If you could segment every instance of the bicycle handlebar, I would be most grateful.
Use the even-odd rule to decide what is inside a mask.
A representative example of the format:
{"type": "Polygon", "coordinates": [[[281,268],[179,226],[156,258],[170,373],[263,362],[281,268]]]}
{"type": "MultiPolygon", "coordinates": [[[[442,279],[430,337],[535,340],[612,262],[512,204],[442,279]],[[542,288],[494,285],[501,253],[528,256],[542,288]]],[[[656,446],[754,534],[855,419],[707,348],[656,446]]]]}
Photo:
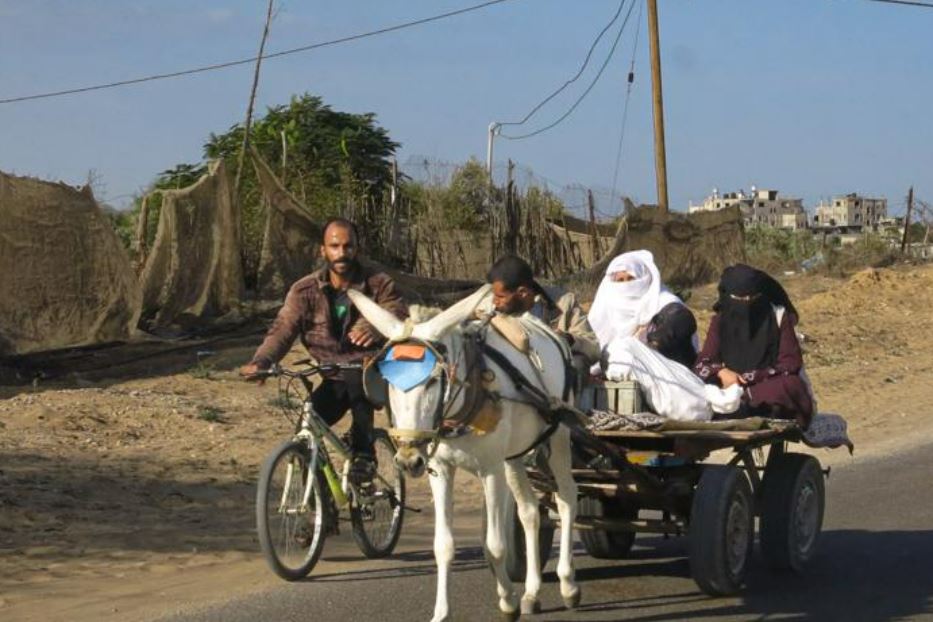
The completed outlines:
{"type": "MultiPolygon", "coordinates": [[[[364,367],[362,363],[326,363],[318,365],[311,365],[308,369],[300,370],[293,370],[274,364],[269,368],[265,370],[261,370],[254,374],[248,377],[248,379],[256,379],[283,376],[293,378],[306,378],[315,374],[326,373],[348,370],[360,370],[364,367]]],[[[298,364],[310,364],[309,360],[305,359],[296,363],[298,364]]]]}

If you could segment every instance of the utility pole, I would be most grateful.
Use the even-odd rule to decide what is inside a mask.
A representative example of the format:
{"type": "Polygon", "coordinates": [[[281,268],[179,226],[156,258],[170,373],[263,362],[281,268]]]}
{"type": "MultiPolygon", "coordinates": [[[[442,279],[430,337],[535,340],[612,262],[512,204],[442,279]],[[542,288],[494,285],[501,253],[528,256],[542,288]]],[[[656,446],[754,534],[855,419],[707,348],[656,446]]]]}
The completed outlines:
{"type": "Polygon", "coordinates": [[[665,141],[660,50],[658,20],[657,0],[647,0],[649,37],[652,75],[653,107],[655,147],[655,158],[658,208],[660,212],[666,213],[669,207],[668,198],[665,141]]]}
{"type": "Polygon", "coordinates": [[[488,137],[487,150],[486,169],[491,186],[492,180],[493,155],[494,145],[494,137],[500,128],[500,124],[496,122],[491,122],[488,127],[488,137]]]}
{"type": "Polygon", "coordinates": [[[904,225],[904,232],[901,245],[901,253],[904,254],[907,248],[910,225],[911,214],[913,207],[913,188],[911,185],[908,195],[907,210],[904,225]]]}

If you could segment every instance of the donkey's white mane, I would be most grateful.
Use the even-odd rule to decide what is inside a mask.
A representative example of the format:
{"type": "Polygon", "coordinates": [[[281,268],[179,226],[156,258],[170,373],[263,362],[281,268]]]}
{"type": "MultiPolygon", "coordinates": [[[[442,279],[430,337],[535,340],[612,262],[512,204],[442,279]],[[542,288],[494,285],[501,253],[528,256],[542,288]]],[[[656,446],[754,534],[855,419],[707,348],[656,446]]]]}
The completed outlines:
{"type": "Polygon", "coordinates": [[[439,315],[443,310],[442,308],[428,305],[413,304],[409,306],[409,317],[413,323],[417,324],[425,322],[439,315]]]}

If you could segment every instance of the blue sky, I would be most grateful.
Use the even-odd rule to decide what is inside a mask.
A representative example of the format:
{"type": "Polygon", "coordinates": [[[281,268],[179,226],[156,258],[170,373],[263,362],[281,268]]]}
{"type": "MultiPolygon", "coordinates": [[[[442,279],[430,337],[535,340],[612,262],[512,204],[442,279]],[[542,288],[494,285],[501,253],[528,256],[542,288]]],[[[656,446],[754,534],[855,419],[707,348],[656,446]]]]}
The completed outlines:
{"type": "MultiPolygon", "coordinates": [[[[891,211],[901,211],[908,186],[914,184],[919,197],[933,196],[933,106],[933,10],[855,0],[660,0],[670,195],[675,210],[702,199],[714,186],[724,191],[759,185],[802,197],[810,208],[822,197],[852,191],[888,197],[891,211]]],[[[415,155],[454,161],[485,157],[487,124],[520,117],[576,71],[594,37],[616,10],[619,0],[515,0],[473,13],[396,33],[266,62],[257,99],[260,107],[286,102],[292,93],[310,91],[337,109],[373,113],[402,146],[399,161],[415,155]]],[[[208,133],[222,131],[243,118],[253,68],[246,66],[211,73],[47,100],[0,105],[0,170],[79,184],[93,168],[104,182],[104,199],[119,205],[174,163],[198,161],[208,133]]],[[[266,1],[176,0],[0,0],[0,98],[105,82],[251,56],[257,47],[266,1]]],[[[628,68],[632,52],[636,10],[616,54],[600,82],[570,118],[549,132],[525,141],[497,141],[497,160],[511,159],[556,182],[611,186],[628,68]]],[[[478,0],[337,1],[281,0],[267,48],[274,51],[372,29],[467,6],[478,0]]],[[[647,42],[643,21],[618,188],[641,201],[655,200],[647,42]]],[[[609,47],[607,36],[584,77],[524,126],[534,130],[558,117],[583,89],[609,47]]]]}

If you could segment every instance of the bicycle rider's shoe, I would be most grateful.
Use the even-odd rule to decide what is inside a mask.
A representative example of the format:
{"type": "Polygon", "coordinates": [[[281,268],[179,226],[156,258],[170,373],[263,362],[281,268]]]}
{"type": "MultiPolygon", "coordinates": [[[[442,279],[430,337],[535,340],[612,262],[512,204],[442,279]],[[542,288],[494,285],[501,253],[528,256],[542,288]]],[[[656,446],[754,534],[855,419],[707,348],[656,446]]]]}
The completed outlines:
{"type": "Polygon", "coordinates": [[[376,465],[371,455],[359,454],[353,458],[349,472],[349,478],[355,485],[359,486],[371,482],[375,473],[376,465]]]}

